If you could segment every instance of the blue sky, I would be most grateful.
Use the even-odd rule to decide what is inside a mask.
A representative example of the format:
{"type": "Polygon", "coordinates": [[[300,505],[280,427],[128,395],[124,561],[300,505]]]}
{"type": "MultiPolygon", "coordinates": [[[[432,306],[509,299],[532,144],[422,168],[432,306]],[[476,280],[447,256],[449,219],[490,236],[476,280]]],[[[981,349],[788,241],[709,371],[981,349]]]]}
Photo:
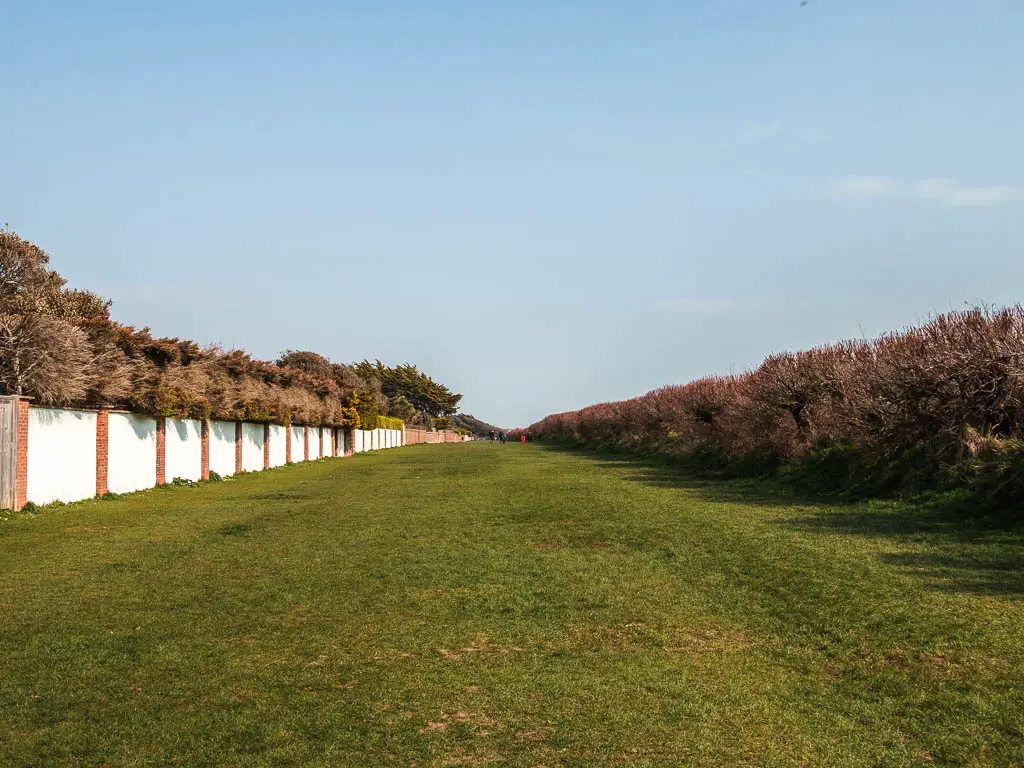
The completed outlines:
{"type": "Polygon", "coordinates": [[[1024,288],[1024,45],[1024,2],[1005,0],[707,0],[688,2],[216,2],[42,2],[0,2],[0,87],[7,109],[1,128],[0,220],[48,250],[62,275],[113,299],[115,318],[171,335],[241,347],[267,359],[288,348],[315,349],[336,360],[411,361],[463,394],[465,411],[505,426],[528,423],[550,412],[640,394],[656,386],[756,365],[768,353],[894,329],[968,302],[1017,303],[1024,288]]]}

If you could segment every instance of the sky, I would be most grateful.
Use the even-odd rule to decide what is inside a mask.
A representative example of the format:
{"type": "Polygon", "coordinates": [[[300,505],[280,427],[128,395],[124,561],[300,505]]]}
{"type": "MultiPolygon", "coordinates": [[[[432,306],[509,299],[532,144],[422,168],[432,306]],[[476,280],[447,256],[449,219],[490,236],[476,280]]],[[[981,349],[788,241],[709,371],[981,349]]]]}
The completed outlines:
{"type": "Polygon", "coordinates": [[[710,374],[745,371],[773,352],[880,334],[965,305],[1018,303],[1024,292],[1024,4],[1017,0],[622,0],[518,0],[514,2],[147,1],[71,2],[0,0],[0,90],[7,110],[0,124],[0,222],[43,247],[70,284],[112,298],[114,318],[167,335],[238,347],[269,360],[287,349],[313,349],[336,361],[411,362],[464,396],[462,410],[504,427],[710,374]]]}

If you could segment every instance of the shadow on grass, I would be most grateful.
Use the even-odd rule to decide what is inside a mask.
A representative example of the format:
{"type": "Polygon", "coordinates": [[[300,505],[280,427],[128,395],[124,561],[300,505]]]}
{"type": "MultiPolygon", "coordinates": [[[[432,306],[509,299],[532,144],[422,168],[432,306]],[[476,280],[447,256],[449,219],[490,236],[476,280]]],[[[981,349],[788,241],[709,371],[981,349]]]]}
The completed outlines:
{"type": "Polygon", "coordinates": [[[791,510],[794,514],[779,520],[778,524],[800,531],[821,534],[838,534],[887,539],[896,543],[907,552],[880,555],[880,560],[922,579],[933,589],[1024,597],[1024,502],[1009,509],[979,511],[965,491],[937,493],[906,500],[894,499],[846,500],[840,497],[816,495],[789,487],[770,478],[731,479],[706,473],[692,472],[661,457],[633,457],[563,445],[541,445],[542,449],[577,455],[620,474],[624,480],[662,488],[683,490],[704,501],[723,504],[750,505],[791,510]]]}

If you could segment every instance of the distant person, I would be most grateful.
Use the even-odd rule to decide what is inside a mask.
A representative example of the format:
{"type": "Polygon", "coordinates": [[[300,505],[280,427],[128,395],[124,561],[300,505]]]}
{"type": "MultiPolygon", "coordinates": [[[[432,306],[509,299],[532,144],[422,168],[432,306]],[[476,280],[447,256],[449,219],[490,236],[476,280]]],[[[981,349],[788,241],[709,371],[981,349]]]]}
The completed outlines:
{"type": "Polygon", "coordinates": [[[493,441],[495,440],[495,433],[492,429],[489,433],[489,438],[492,442],[493,441]]]}
{"type": "Polygon", "coordinates": [[[521,443],[526,443],[526,436],[525,434],[521,434],[520,439],[521,443]]]}
{"type": "Polygon", "coordinates": [[[502,445],[506,442],[506,436],[504,432],[505,431],[500,431],[499,434],[499,440],[502,445]]]}

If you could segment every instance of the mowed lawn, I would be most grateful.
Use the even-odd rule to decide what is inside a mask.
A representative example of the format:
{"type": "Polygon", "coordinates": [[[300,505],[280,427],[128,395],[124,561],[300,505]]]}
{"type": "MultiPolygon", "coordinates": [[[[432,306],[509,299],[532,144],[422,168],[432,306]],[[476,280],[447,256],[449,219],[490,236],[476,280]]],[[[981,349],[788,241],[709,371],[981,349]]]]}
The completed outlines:
{"type": "Polygon", "coordinates": [[[698,483],[635,463],[530,446],[484,444],[415,447],[246,475],[197,488],[171,488],[22,515],[0,522],[0,764],[18,766],[738,766],[1024,766],[1024,552],[1020,530],[955,525],[931,513],[888,502],[841,508],[794,503],[735,485],[698,483]]]}

